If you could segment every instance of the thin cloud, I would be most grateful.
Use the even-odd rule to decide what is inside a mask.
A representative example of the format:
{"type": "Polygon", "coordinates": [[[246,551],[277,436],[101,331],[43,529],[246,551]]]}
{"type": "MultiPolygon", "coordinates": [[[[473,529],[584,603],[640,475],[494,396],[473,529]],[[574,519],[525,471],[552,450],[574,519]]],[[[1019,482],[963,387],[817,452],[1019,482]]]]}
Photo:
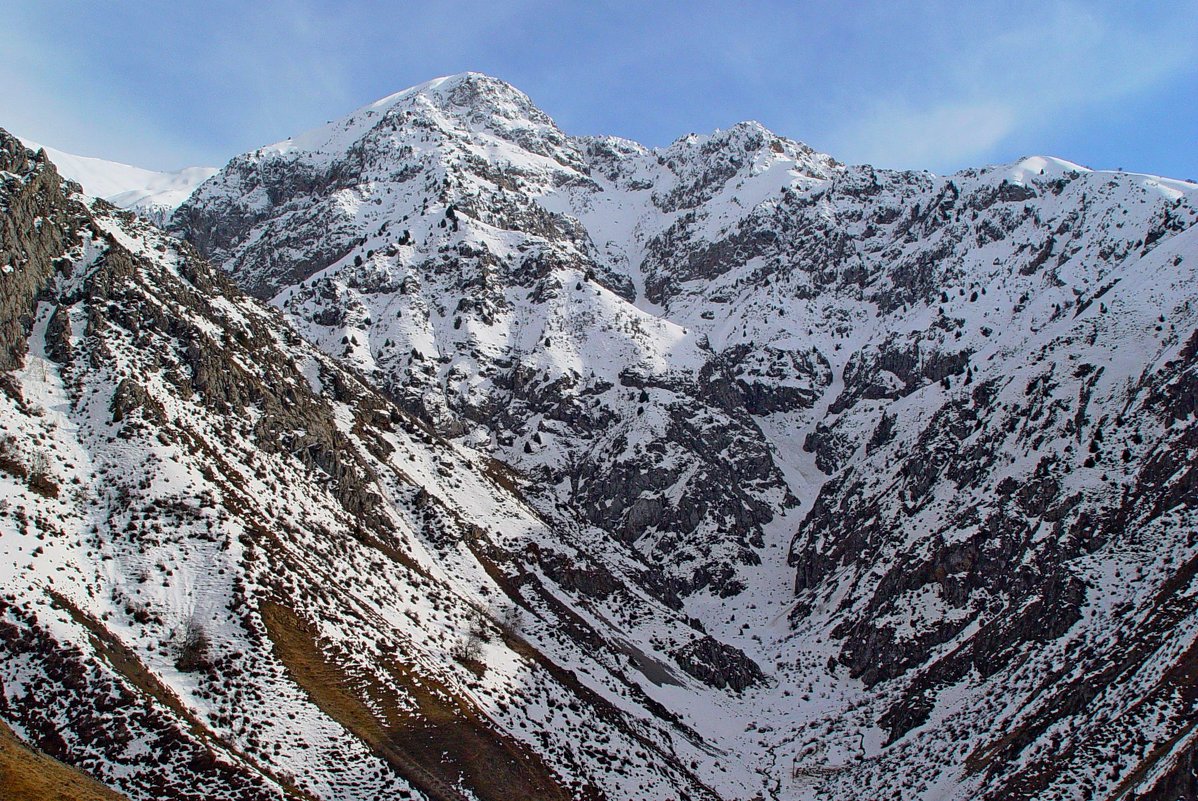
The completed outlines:
{"type": "Polygon", "coordinates": [[[408,7],[383,2],[339,3],[328,0],[270,0],[248,5],[226,1],[94,5],[58,0],[15,0],[0,34],[0,124],[58,148],[159,168],[221,163],[233,154],[284,138],[428,78],[473,68],[513,82],[573,134],[623,134],[653,145],[753,118],[846,160],[945,171],[981,161],[1004,160],[1054,143],[1065,157],[1084,161],[1097,142],[1113,143],[1100,156],[1143,169],[1155,166],[1137,159],[1151,151],[1163,169],[1192,175],[1193,159],[1177,109],[1193,103],[1192,94],[1165,105],[1155,94],[1195,69],[1192,41],[1198,39],[1198,0],[1134,4],[1016,0],[873,2],[846,8],[835,0],[773,1],[737,6],[702,0],[689,4],[563,4],[540,0],[456,0],[408,7]],[[1117,104],[1125,98],[1146,103],[1144,116],[1167,121],[1142,135],[1125,136],[1132,119],[1117,104]]]}
{"type": "Polygon", "coordinates": [[[86,76],[89,71],[77,69],[72,55],[43,47],[35,40],[27,40],[11,29],[0,28],[0,50],[6,54],[0,61],[0,125],[12,133],[79,155],[99,157],[155,169],[174,169],[200,163],[202,147],[163,128],[161,119],[152,111],[86,76]]]}
{"type": "Polygon", "coordinates": [[[935,61],[936,83],[898,95],[888,94],[866,101],[863,112],[844,116],[825,139],[842,147],[838,157],[890,167],[923,168],[946,171],[993,158],[1001,146],[1019,134],[1025,141],[1031,133],[1053,131],[1074,123],[1086,112],[1113,104],[1195,69],[1195,56],[1190,43],[1198,33],[1194,18],[1183,14],[1133,20],[1099,15],[1089,8],[1070,3],[1045,4],[1039,13],[1011,20],[988,31],[972,31],[954,52],[941,54],[935,61]]]}
{"type": "Polygon", "coordinates": [[[844,134],[842,143],[845,157],[852,161],[883,166],[903,166],[926,165],[938,169],[942,165],[966,163],[980,154],[988,153],[1016,128],[1017,114],[1010,108],[1000,104],[964,104],[922,109],[907,107],[878,108],[868,114],[863,122],[844,134]]]}

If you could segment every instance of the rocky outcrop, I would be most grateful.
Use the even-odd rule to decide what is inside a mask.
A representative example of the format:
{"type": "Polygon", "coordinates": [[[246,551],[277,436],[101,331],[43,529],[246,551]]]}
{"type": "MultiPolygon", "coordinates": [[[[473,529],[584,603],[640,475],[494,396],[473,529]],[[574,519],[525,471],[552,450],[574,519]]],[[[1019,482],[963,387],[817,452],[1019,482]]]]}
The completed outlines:
{"type": "Polygon", "coordinates": [[[837,414],[849,408],[861,400],[893,400],[908,395],[915,389],[927,383],[945,382],[956,376],[964,376],[971,355],[968,351],[945,353],[935,344],[923,344],[922,350],[920,341],[901,342],[896,338],[891,338],[878,345],[854,353],[849,359],[844,371],[844,389],[828,408],[830,413],[837,414]]]}
{"type": "Polygon", "coordinates": [[[673,657],[682,669],[699,680],[718,688],[740,692],[766,679],[758,665],[737,649],[706,636],[695,640],[686,646],[674,652],[673,657]]]}
{"type": "Polygon", "coordinates": [[[70,260],[64,256],[78,244],[66,233],[74,231],[79,221],[63,198],[64,190],[78,190],[78,185],[65,184],[42,150],[34,154],[6,132],[0,131],[0,369],[11,369],[22,364],[36,301],[45,292],[55,272],[69,268],[70,260]]]}

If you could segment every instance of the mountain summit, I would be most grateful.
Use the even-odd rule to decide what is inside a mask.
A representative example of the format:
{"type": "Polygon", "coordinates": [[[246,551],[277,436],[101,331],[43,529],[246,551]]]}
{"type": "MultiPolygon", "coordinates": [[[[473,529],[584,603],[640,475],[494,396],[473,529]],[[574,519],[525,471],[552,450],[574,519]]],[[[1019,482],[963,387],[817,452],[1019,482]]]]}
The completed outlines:
{"type": "Polygon", "coordinates": [[[502,136],[520,130],[546,129],[564,138],[551,119],[536,107],[526,95],[503,81],[479,73],[467,72],[433,80],[380,99],[336,121],[263,149],[268,152],[288,153],[298,151],[315,155],[321,153],[337,156],[381,124],[385,131],[391,125],[418,116],[432,124],[439,123],[466,126],[476,126],[502,136]]]}

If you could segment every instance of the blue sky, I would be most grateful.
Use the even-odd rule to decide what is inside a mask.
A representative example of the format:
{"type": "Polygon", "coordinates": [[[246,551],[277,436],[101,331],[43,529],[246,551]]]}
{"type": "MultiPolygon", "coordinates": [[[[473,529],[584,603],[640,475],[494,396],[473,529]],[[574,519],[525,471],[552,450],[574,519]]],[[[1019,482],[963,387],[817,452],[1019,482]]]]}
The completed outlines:
{"type": "Polygon", "coordinates": [[[618,134],[654,146],[750,118],[847,162],[947,171],[1036,153],[1056,155],[1090,165],[1198,179],[1198,0],[1126,2],[823,2],[542,2],[327,2],[320,0],[113,2],[94,0],[8,0],[0,43],[0,127],[64,150],[162,169],[198,163],[218,165],[234,154],[298,133],[382,96],[439,75],[477,69],[522,88],[570,134],[618,134]]]}

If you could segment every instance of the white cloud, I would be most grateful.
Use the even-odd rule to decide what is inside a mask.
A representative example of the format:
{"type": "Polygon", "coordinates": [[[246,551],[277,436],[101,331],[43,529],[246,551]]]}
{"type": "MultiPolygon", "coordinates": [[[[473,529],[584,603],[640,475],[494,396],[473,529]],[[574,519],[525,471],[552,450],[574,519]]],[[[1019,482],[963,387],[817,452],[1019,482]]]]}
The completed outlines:
{"type": "Polygon", "coordinates": [[[170,131],[155,110],[129,102],[128,96],[102,83],[75,47],[52,47],[32,31],[0,26],[0,50],[6,57],[0,60],[0,125],[11,133],[78,155],[106,158],[153,169],[177,169],[202,161],[202,148],[177,132],[170,131]]]}
{"type": "Polygon", "coordinates": [[[1011,109],[998,103],[983,103],[921,108],[889,106],[874,108],[847,131],[841,141],[845,153],[837,155],[853,162],[905,167],[930,165],[938,170],[942,165],[962,163],[988,152],[1014,129],[1018,115],[1011,109]]]}
{"type": "Polygon", "coordinates": [[[1127,7],[1110,0],[918,0],[897,4],[877,0],[849,9],[831,0],[749,10],[705,2],[671,11],[605,2],[564,10],[546,0],[450,0],[432,5],[337,4],[329,0],[266,0],[243,9],[230,0],[182,1],[155,10],[91,10],[105,21],[102,37],[85,13],[64,14],[70,0],[18,0],[0,35],[0,125],[62,149],[162,168],[176,168],[186,161],[218,162],[230,155],[295,133],[434,75],[479,68],[513,81],[578,133],[624,133],[662,144],[683,133],[754,117],[846,160],[941,171],[1013,155],[1011,148],[1038,150],[1037,141],[1076,141],[1086,119],[1102,114],[1120,117],[1119,100],[1144,96],[1197,63],[1198,0],[1146,1],[1127,7]]]}
{"type": "Polygon", "coordinates": [[[950,41],[952,46],[926,55],[920,67],[926,81],[908,81],[900,92],[892,85],[865,102],[861,112],[847,112],[836,121],[827,140],[835,144],[839,158],[889,167],[920,168],[947,171],[993,158],[1001,144],[1018,133],[1024,140],[1075,123],[1084,113],[1114,105],[1195,67],[1196,59],[1191,43],[1198,34],[1198,15],[1189,14],[1195,3],[1177,4],[1176,13],[1130,18],[1070,2],[1045,3],[1035,14],[997,19],[992,15],[950,41]]]}

